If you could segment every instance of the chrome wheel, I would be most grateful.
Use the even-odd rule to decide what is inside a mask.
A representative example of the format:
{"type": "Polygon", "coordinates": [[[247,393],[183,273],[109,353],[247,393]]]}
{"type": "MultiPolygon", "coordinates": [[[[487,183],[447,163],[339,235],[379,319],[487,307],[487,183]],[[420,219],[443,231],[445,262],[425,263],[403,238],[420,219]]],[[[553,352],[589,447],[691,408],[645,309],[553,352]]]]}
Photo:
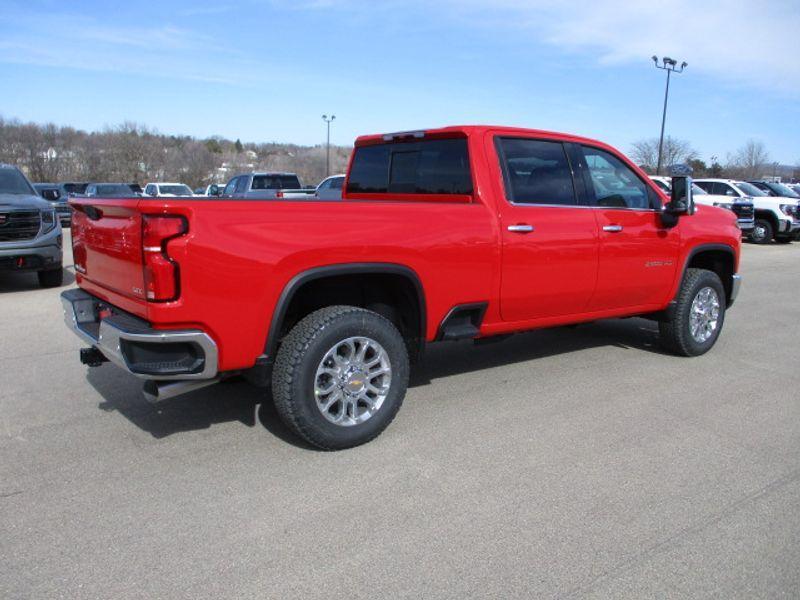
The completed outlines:
{"type": "Polygon", "coordinates": [[[390,390],[392,373],[390,359],[385,349],[377,341],[364,337],[351,337],[337,343],[326,352],[316,371],[314,390],[316,405],[324,417],[329,421],[340,426],[352,426],[365,422],[381,408],[390,390]]]}
{"type": "Polygon", "coordinates": [[[756,225],[752,231],[751,236],[754,241],[763,241],[766,236],[766,228],[761,225],[756,225]]]}
{"type": "Polygon", "coordinates": [[[704,343],[712,336],[718,327],[720,310],[720,301],[717,293],[712,287],[704,287],[698,291],[691,305],[690,318],[690,332],[694,340],[699,343],[704,343]]]}

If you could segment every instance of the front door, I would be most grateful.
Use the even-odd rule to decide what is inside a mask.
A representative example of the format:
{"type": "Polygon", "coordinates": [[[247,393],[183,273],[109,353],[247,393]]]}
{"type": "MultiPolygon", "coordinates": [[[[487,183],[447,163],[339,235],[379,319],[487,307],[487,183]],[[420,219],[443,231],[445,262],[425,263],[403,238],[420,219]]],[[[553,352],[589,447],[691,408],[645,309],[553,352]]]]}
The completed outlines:
{"type": "Polygon", "coordinates": [[[571,166],[562,143],[554,140],[511,137],[497,137],[495,142],[503,174],[505,199],[499,201],[500,222],[502,229],[502,270],[500,310],[503,321],[513,322],[583,313],[595,289],[598,263],[598,231],[593,209],[578,204],[571,166]]]}
{"type": "Polygon", "coordinates": [[[658,195],[619,157],[605,150],[589,146],[582,146],[583,158],[582,169],[589,202],[593,205],[599,232],[599,266],[596,290],[588,306],[590,311],[597,311],[665,303],[678,268],[679,226],[670,229],[662,227],[660,217],[661,202],[658,195]]]}

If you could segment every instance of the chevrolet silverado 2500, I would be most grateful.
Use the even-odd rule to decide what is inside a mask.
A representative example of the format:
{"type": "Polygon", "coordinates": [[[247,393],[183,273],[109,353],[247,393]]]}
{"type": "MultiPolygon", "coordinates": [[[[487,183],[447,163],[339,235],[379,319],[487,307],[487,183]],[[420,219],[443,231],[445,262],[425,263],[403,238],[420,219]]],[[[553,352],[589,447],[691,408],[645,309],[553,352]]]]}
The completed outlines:
{"type": "Polygon", "coordinates": [[[439,341],[485,338],[531,329],[637,315],[658,321],[664,346],[681,356],[701,356],[714,345],[739,288],[740,233],[733,212],[710,206],[694,212],[690,178],[675,176],[669,199],[626,157],[604,143],[576,136],[517,128],[465,126],[357,138],[341,201],[153,198],[73,198],[73,248],[78,288],[62,293],[66,322],[89,345],[81,353],[82,362],[95,366],[107,360],[145,380],[145,394],[152,400],[162,399],[239,374],[270,388],[278,412],[292,430],[312,444],[327,449],[347,448],[373,439],[389,425],[403,402],[411,363],[419,359],[426,344],[439,341]]]}

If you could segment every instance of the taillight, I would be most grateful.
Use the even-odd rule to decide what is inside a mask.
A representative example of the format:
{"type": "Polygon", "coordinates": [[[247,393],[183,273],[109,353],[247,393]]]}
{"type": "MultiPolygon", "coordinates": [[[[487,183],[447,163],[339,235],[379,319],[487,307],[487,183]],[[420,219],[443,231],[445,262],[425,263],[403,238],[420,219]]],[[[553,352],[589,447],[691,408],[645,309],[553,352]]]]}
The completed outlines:
{"type": "Polygon", "coordinates": [[[284,194],[282,190],[278,190],[276,193],[276,198],[278,198],[279,199],[284,197],[284,194]]]}
{"type": "Polygon", "coordinates": [[[176,299],[179,294],[179,268],[177,263],[168,256],[167,244],[170,240],[181,236],[187,233],[188,229],[185,218],[178,216],[143,215],[143,229],[144,281],[146,298],[150,301],[163,302],[176,299]]]}

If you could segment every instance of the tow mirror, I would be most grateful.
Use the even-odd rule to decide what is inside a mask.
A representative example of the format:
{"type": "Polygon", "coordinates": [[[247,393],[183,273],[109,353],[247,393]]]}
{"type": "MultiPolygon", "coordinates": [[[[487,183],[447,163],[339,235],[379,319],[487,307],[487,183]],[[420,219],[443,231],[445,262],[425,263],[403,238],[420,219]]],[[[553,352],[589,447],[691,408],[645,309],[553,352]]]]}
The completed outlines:
{"type": "Polygon", "coordinates": [[[671,195],[669,203],[665,206],[662,215],[662,221],[666,227],[672,227],[676,225],[679,217],[686,215],[692,215],[695,211],[695,207],[692,190],[692,180],[691,176],[692,170],[688,165],[673,165],[670,169],[670,173],[672,177],[671,184],[671,195]]]}

